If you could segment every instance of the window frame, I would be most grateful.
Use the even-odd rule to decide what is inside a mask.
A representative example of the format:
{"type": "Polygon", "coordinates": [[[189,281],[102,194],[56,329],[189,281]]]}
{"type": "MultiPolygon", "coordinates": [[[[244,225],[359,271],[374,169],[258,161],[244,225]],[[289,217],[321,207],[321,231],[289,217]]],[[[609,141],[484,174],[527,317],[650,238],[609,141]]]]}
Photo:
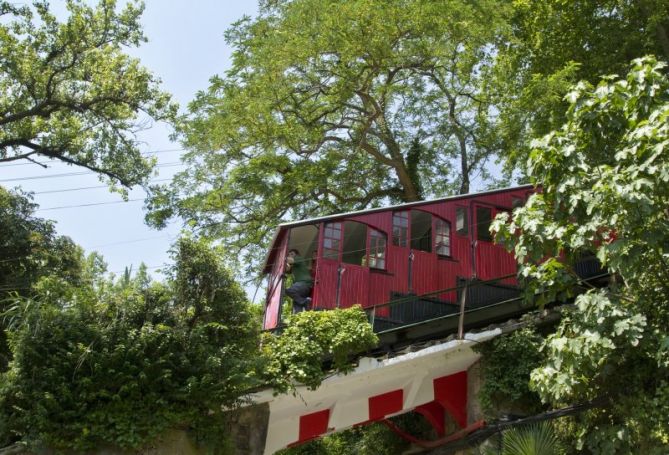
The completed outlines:
{"type": "Polygon", "coordinates": [[[388,254],[388,235],[384,232],[367,225],[368,233],[367,264],[370,269],[379,270],[386,270],[388,254]],[[374,238],[382,240],[382,254],[380,261],[382,265],[378,266],[379,259],[378,252],[376,257],[372,260],[375,248],[378,248],[378,244],[375,245],[374,238]]]}
{"type": "Polygon", "coordinates": [[[341,260],[341,252],[343,244],[343,222],[339,221],[331,222],[324,223],[323,230],[322,251],[321,255],[323,259],[332,260],[340,262],[341,260]],[[332,228],[330,232],[339,232],[339,238],[328,236],[328,226],[338,225],[338,229],[332,228]],[[325,243],[329,240],[336,241],[337,245],[337,250],[331,247],[327,247],[325,243]],[[327,251],[336,251],[336,256],[329,256],[327,251]]]}
{"type": "Polygon", "coordinates": [[[466,206],[456,205],[455,227],[455,231],[457,235],[464,236],[468,236],[470,232],[469,207],[466,206]],[[459,216],[461,213],[463,217],[462,219],[464,225],[462,229],[459,229],[458,226],[459,216]]]}
{"type": "Polygon", "coordinates": [[[413,251],[420,251],[426,253],[434,253],[434,220],[437,216],[430,212],[422,210],[410,210],[409,223],[409,233],[408,246],[413,251]],[[429,227],[429,235],[424,234],[419,238],[414,237],[416,234],[413,228],[413,216],[414,212],[418,216],[429,216],[429,223],[424,224],[429,227]],[[420,242],[426,239],[429,241],[428,249],[420,248],[420,242]],[[414,246],[416,243],[418,246],[414,246]]]}
{"type": "Polygon", "coordinates": [[[449,258],[453,258],[452,251],[452,223],[448,220],[433,215],[434,225],[434,250],[438,257],[449,258]],[[448,250],[447,254],[444,254],[439,251],[440,250],[439,237],[443,237],[447,241],[442,243],[441,247],[445,246],[448,250]],[[447,228],[441,233],[438,227],[440,223],[447,228]]]}
{"type": "Polygon", "coordinates": [[[410,210],[405,210],[401,211],[392,211],[392,245],[401,248],[405,248],[410,246],[410,210]],[[402,220],[405,225],[397,224],[395,220],[402,220]],[[396,236],[396,229],[400,230],[400,234],[396,236]]]}
{"type": "Polygon", "coordinates": [[[493,221],[496,214],[494,208],[489,206],[481,205],[476,205],[475,209],[476,209],[476,224],[475,241],[483,241],[491,243],[494,243],[494,236],[490,233],[489,229],[493,221]],[[487,229],[482,230],[481,226],[480,213],[481,210],[487,210],[489,214],[487,229]],[[485,232],[485,237],[480,236],[482,231],[485,232]]]}

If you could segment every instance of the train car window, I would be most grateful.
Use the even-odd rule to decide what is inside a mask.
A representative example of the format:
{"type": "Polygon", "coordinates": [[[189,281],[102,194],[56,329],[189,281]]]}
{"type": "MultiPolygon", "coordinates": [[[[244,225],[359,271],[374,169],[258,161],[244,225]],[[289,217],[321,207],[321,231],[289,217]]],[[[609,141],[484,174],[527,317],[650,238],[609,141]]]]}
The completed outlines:
{"type": "Polygon", "coordinates": [[[469,231],[469,225],[467,209],[466,207],[456,207],[456,232],[460,235],[467,235],[469,231]]]}
{"type": "Polygon", "coordinates": [[[386,244],[387,242],[385,234],[379,231],[370,228],[370,238],[369,267],[379,269],[385,269],[386,249],[386,244]]]}
{"type": "Polygon", "coordinates": [[[477,239],[479,240],[491,242],[493,239],[489,229],[492,221],[492,209],[487,207],[477,207],[476,210],[477,224],[476,222],[477,230],[477,239]]]}
{"type": "Polygon", "coordinates": [[[352,221],[346,221],[344,225],[344,238],[343,245],[342,262],[350,264],[361,265],[365,265],[367,249],[366,246],[367,226],[361,223],[352,221]]]}
{"type": "Polygon", "coordinates": [[[393,246],[407,247],[408,227],[409,223],[408,218],[408,212],[404,211],[405,212],[397,212],[393,213],[393,246]]]}
{"type": "Polygon", "coordinates": [[[327,223],[324,230],[323,251],[323,257],[325,258],[338,260],[339,258],[340,245],[342,234],[342,223],[327,223]]]}
{"type": "Polygon", "coordinates": [[[431,252],[432,230],[432,218],[429,213],[417,210],[413,210],[411,213],[411,239],[410,244],[412,249],[429,252],[431,252]]]}
{"type": "Polygon", "coordinates": [[[436,219],[435,224],[435,239],[436,253],[441,256],[451,256],[450,243],[450,230],[451,226],[449,222],[440,219],[436,219]]]}

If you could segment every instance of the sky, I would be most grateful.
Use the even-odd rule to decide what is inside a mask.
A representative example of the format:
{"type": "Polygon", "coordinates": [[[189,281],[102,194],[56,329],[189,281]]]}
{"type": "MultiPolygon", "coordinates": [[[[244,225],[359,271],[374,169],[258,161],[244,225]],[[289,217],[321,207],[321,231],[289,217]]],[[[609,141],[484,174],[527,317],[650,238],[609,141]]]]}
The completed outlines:
{"type": "MultiPolygon", "coordinates": [[[[144,225],[143,201],[145,197],[143,189],[130,191],[128,202],[124,202],[119,194],[109,192],[106,186],[93,174],[83,169],[41,159],[48,164],[48,169],[26,162],[0,163],[0,184],[7,188],[21,187],[25,191],[34,192],[34,200],[40,207],[36,213],[39,217],[54,220],[59,234],[68,236],[88,251],[97,251],[103,255],[111,272],[122,273],[126,267],[132,266],[134,271],[142,261],[156,279],[160,279],[159,269],[169,261],[168,250],[180,231],[180,225],[176,222],[160,232],[144,225]]],[[[206,90],[209,78],[216,74],[223,74],[230,64],[231,50],[224,41],[223,32],[234,22],[245,16],[257,14],[257,1],[203,0],[145,0],[146,7],[142,20],[148,42],[130,52],[163,81],[163,89],[172,94],[183,110],[198,90],[206,90]]],[[[141,135],[142,151],[154,154],[158,160],[158,180],[164,180],[183,168],[179,161],[181,145],[170,141],[171,128],[164,124],[155,124],[141,135]]],[[[64,1],[53,0],[51,4],[58,14],[64,10],[64,1]]]]}

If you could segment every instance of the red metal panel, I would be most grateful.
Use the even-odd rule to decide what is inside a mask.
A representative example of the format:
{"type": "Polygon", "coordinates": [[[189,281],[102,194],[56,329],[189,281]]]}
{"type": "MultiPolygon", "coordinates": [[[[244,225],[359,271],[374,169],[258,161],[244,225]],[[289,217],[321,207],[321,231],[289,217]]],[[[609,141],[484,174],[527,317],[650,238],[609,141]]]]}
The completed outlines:
{"type": "Polygon", "coordinates": [[[433,401],[419,406],[414,409],[414,412],[421,414],[428,420],[435,430],[438,436],[442,437],[445,433],[445,414],[443,406],[436,401],[433,401]]]}
{"type": "Polygon", "coordinates": [[[263,325],[263,329],[271,329],[276,328],[279,322],[279,314],[281,306],[281,301],[283,286],[283,273],[285,265],[286,250],[288,239],[285,230],[275,247],[276,252],[273,256],[273,262],[271,265],[271,271],[268,282],[268,295],[266,303],[263,325]]]}
{"type": "Polygon", "coordinates": [[[299,438],[298,443],[304,442],[324,434],[328,431],[328,426],[330,414],[330,410],[328,409],[301,416],[299,422],[299,438]]]}
{"type": "Polygon", "coordinates": [[[368,402],[369,421],[376,421],[384,418],[389,415],[399,412],[403,409],[403,389],[400,389],[378,395],[369,397],[368,402]]]}
{"type": "Polygon", "coordinates": [[[467,372],[463,371],[455,374],[434,379],[433,383],[435,400],[441,404],[454,418],[460,427],[465,427],[467,423],[467,372]]]}

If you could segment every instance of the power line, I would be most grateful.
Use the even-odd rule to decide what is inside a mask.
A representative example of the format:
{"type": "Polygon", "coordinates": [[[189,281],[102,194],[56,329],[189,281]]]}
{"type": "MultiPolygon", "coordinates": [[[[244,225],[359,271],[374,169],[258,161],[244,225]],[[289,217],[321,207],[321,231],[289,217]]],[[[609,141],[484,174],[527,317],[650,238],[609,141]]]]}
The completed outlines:
{"type": "Polygon", "coordinates": [[[135,243],[152,240],[158,239],[162,239],[171,240],[164,235],[156,236],[137,239],[120,241],[105,244],[90,246],[92,247],[84,247],[88,250],[92,249],[118,245],[123,244],[135,243]]]}
{"type": "Polygon", "coordinates": [[[143,198],[135,198],[137,199],[132,199],[117,201],[102,202],[85,204],[72,205],[55,207],[41,208],[36,209],[35,211],[47,211],[65,209],[87,207],[104,205],[119,204],[123,203],[132,202],[143,201],[143,198]]]}
{"type": "MultiPolygon", "coordinates": [[[[97,172],[91,171],[84,171],[80,172],[76,172],[55,174],[38,176],[23,177],[17,178],[4,179],[0,179],[0,183],[32,180],[43,179],[74,176],[90,174],[94,174],[97,172]]],[[[184,164],[180,162],[172,162],[161,164],[156,165],[157,168],[169,167],[180,166],[184,164]]]]}
{"type": "MultiPolygon", "coordinates": [[[[78,191],[82,190],[93,189],[108,188],[108,185],[95,185],[97,186],[79,187],[66,189],[56,190],[51,190],[38,192],[34,192],[35,195],[46,194],[58,193],[67,192],[78,191]]],[[[149,182],[156,183],[170,181],[170,178],[161,179],[152,180],[149,182]]]]}
{"type": "MultiPolygon", "coordinates": [[[[52,162],[57,163],[62,162],[56,158],[52,158],[51,161],[39,161],[35,160],[31,162],[25,163],[0,163],[0,168],[7,167],[23,166],[39,164],[37,165],[46,165],[52,162]]],[[[146,152],[141,153],[142,156],[150,156],[156,154],[174,152],[181,151],[185,151],[185,149],[180,148],[176,149],[170,149],[158,150],[146,152]]]]}

